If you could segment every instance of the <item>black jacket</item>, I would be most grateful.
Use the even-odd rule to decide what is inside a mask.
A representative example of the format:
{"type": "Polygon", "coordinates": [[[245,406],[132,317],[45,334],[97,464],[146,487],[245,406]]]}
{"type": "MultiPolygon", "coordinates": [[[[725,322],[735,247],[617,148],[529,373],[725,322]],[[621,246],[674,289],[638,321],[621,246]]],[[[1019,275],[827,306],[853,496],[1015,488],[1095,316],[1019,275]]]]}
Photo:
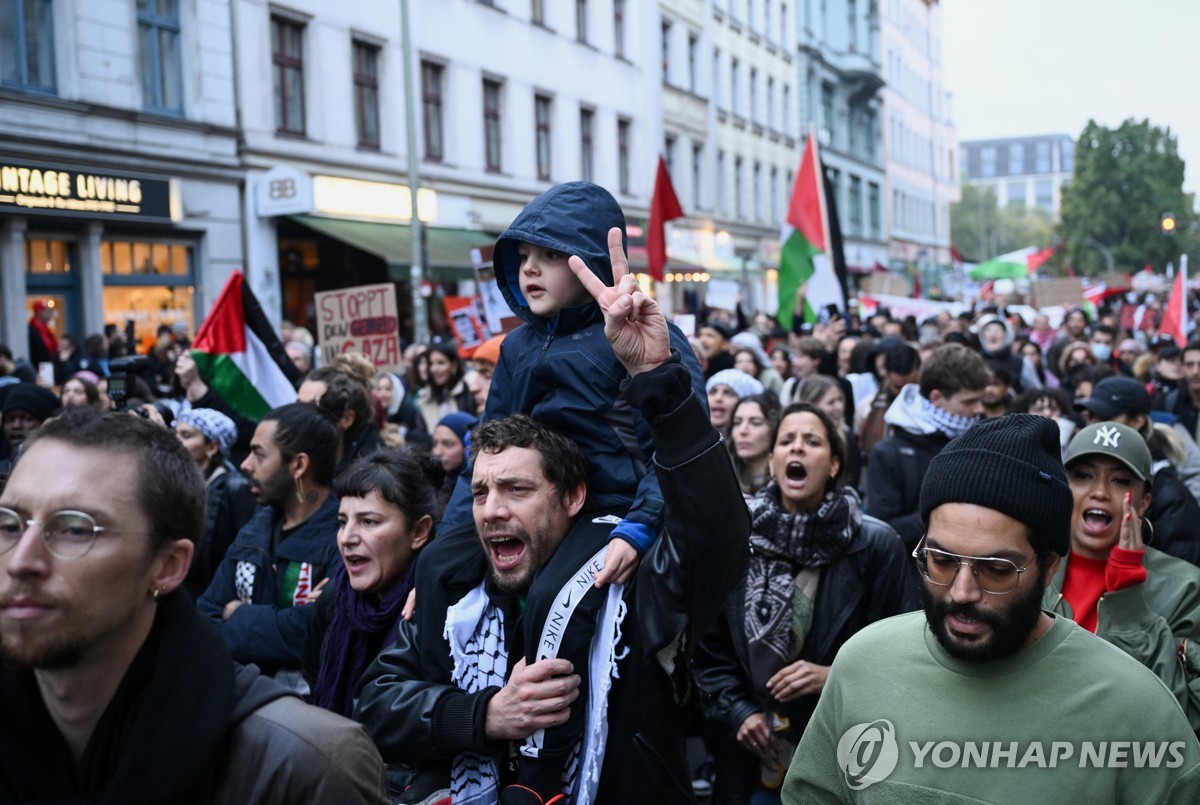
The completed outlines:
{"type": "MultiPolygon", "coordinates": [[[[814,618],[799,658],[817,664],[830,666],[842,644],[866,625],[893,615],[914,610],[920,605],[916,590],[904,568],[911,560],[894,531],[884,522],[865,515],[860,531],[847,552],[838,560],[822,570],[814,605],[814,618]]],[[[727,599],[716,627],[708,632],[701,641],[695,661],[696,681],[701,693],[701,705],[705,716],[734,731],[751,713],[763,711],[764,704],[749,682],[746,636],[744,631],[745,589],[743,580],[727,599]]],[[[791,716],[798,737],[816,705],[817,696],[809,696],[785,705],[785,714],[791,716]]]]}
{"type": "Polygon", "coordinates": [[[215,477],[210,477],[206,487],[206,522],[203,540],[196,548],[185,584],[193,599],[199,599],[211,582],[227,551],[242,527],[253,517],[256,507],[255,497],[251,494],[249,481],[234,467],[226,461],[223,472],[215,477]]]}
{"type": "MultiPolygon", "coordinates": [[[[885,522],[864,516],[862,527],[845,555],[822,570],[814,604],[814,618],[798,659],[821,665],[831,665],[842,645],[854,634],[870,623],[920,607],[917,589],[905,567],[912,562],[896,534],[885,522]]],[[[701,641],[693,664],[703,714],[727,735],[733,737],[744,720],[755,712],[764,712],[770,707],[791,720],[790,738],[798,744],[820,695],[805,696],[783,705],[767,702],[751,683],[744,625],[745,591],[744,580],[729,596],[716,626],[701,641]]],[[[733,767],[748,764],[757,766],[757,760],[743,749],[719,757],[717,777],[746,780],[749,776],[733,767]]]]}
{"type": "MultiPolygon", "coordinates": [[[[597,793],[598,802],[694,802],[684,744],[684,704],[691,698],[690,656],[696,637],[713,626],[727,594],[743,576],[748,553],[749,519],[729,458],[698,397],[691,392],[689,374],[676,361],[626,382],[624,395],[650,423],[656,449],[655,466],[666,503],[664,534],[646,554],[624,597],[629,611],[621,626],[622,646],[629,650],[618,663],[619,674],[609,695],[607,753],[597,793]]],[[[420,635],[412,623],[402,623],[396,645],[381,655],[364,676],[355,716],[371,733],[385,758],[443,768],[460,752],[499,753],[507,748],[484,740],[485,711],[496,687],[471,695],[450,684],[448,668],[440,679],[421,678],[420,640],[439,638],[420,635]]]]}
{"type": "Polygon", "coordinates": [[[1192,404],[1190,396],[1187,391],[1186,387],[1181,386],[1169,392],[1162,402],[1162,409],[1174,414],[1185,427],[1189,435],[1196,434],[1197,421],[1200,413],[1192,404]]]}
{"type": "Polygon", "coordinates": [[[909,551],[916,547],[922,533],[922,525],[919,512],[920,487],[926,471],[931,461],[950,441],[949,437],[939,431],[928,434],[915,434],[896,427],[892,435],[875,445],[871,452],[867,466],[868,476],[866,505],[870,515],[886,522],[898,533],[909,551]]]}
{"type": "Polygon", "coordinates": [[[1156,460],[1151,492],[1152,500],[1144,516],[1143,535],[1148,545],[1161,551],[1200,566],[1200,532],[1196,529],[1200,521],[1200,505],[1180,478],[1174,466],[1167,460],[1156,460]]]}
{"type": "Polygon", "coordinates": [[[255,515],[242,529],[224,557],[210,586],[197,602],[198,610],[218,626],[237,662],[257,664],[269,674],[281,668],[298,669],[309,619],[314,615],[315,608],[308,606],[279,607],[279,559],[306,564],[313,587],[328,576],[334,563],[342,561],[336,543],[338,500],[331,492],[324,504],[274,549],[272,545],[275,529],[282,516],[282,510],[269,506],[260,506],[255,515]],[[221,618],[225,604],[236,599],[244,602],[227,621],[221,618]]]}

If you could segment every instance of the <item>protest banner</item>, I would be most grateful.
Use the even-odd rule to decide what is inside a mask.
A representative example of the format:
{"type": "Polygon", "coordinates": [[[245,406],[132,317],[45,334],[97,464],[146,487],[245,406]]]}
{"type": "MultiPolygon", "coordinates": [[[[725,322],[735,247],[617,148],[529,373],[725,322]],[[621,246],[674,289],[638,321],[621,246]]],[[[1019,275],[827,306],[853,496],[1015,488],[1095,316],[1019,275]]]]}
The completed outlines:
{"type": "Polygon", "coordinates": [[[322,365],[330,365],[342,352],[353,351],[363,352],[379,369],[394,372],[403,372],[400,348],[397,303],[394,283],[382,283],[315,293],[319,350],[322,365]]]}

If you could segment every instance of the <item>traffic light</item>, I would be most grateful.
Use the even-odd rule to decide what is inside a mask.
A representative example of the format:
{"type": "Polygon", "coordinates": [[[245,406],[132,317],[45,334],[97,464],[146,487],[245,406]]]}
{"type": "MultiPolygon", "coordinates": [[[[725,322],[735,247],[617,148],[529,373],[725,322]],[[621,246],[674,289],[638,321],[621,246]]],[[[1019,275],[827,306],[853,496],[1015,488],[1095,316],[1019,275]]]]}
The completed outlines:
{"type": "Polygon", "coordinates": [[[1162,233],[1169,236],[1175,234],[1176,227],[1177,223],[1175,214],[1172,212],[1164,212],[1161,216],[1160,224],[1162,233]]]}

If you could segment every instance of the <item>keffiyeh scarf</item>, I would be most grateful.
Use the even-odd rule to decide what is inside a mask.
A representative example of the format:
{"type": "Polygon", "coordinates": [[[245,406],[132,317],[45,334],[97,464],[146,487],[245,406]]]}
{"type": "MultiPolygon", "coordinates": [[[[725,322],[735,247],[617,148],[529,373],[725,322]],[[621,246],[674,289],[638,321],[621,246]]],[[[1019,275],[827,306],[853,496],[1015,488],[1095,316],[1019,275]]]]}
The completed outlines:
{"type": "Polygon", "coordinates": [[[752,517],[751,540],[752,554],[747,567],[743,621],[747,641],[751,680],[757,689],[765,691],[767,682],[778,670],[798,656],[812,621],[812,608],[819,571],[843,556],[859,532],[862,521],[861,502],[855,490],[847,486],[827,492],[816,510],[791,514],[782,508],[778,483],[772,482],[747,502],[752,517]]]}

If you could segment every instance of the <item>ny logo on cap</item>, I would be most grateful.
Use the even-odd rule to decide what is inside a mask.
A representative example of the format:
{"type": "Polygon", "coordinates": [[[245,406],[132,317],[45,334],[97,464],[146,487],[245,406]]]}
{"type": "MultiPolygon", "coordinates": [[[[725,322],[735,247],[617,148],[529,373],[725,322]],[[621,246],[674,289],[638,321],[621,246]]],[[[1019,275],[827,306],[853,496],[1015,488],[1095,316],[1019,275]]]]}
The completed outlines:
{"type": "Polygon", "coordinates": [[[1093,444],[1099,445],[1106,447],[1118,448],[1118,444],[1121,432],[1113,426],[1103,426],[1097,429],[1093,444]]]}

